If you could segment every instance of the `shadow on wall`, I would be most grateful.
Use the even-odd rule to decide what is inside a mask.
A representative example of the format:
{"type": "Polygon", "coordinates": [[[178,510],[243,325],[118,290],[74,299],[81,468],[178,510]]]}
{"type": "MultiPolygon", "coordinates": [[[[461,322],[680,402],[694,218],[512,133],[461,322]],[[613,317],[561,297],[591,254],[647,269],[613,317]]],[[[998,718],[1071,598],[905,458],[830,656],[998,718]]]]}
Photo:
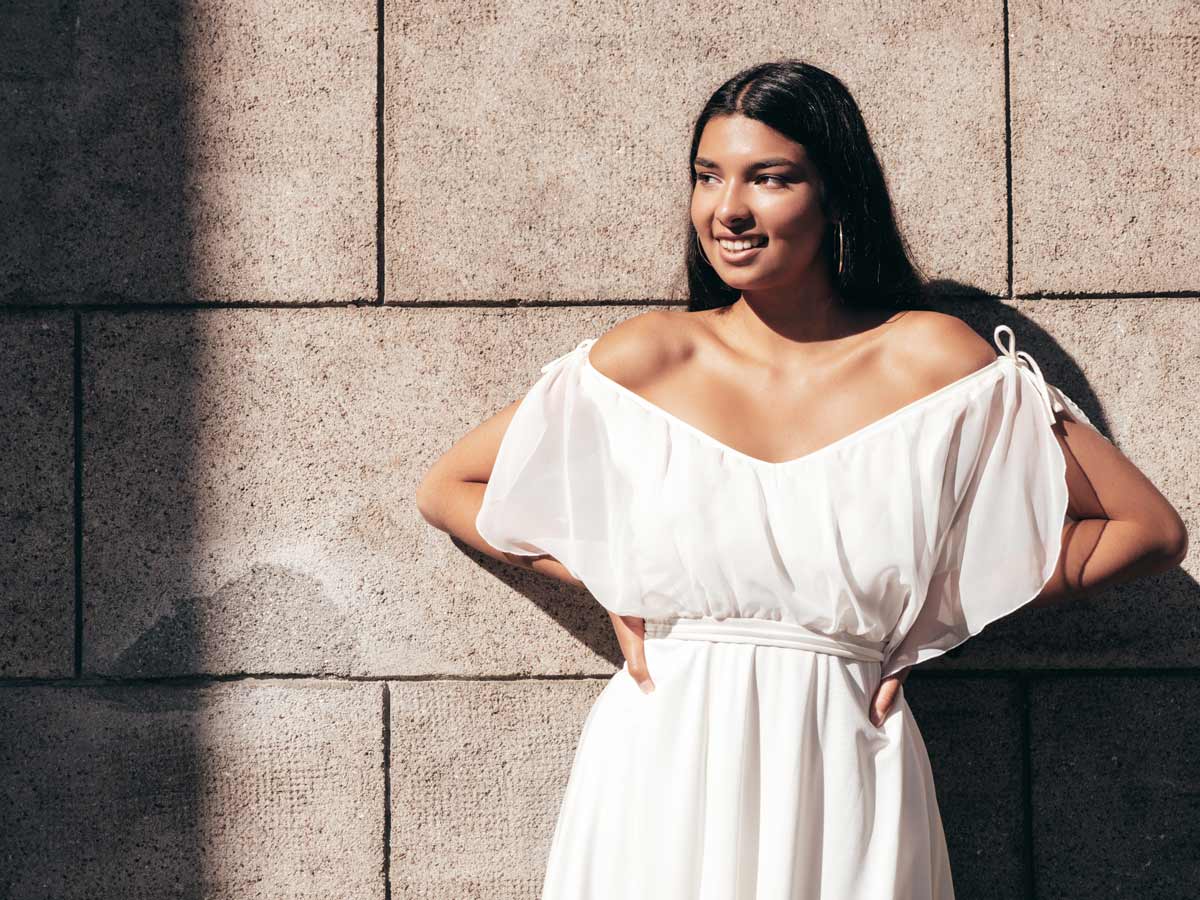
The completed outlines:
{"type": "Polygon", "coordinates": [[[181,297],[185,292],[190,241],[185,192],[187,130],[182,3],[135,0],[94,2],[8,3],[0,14],[0,78],[5,126],[0,135],[0,208],[5,209],[0,242],[0,299],[12,302],[118,302],[132,297],[153,301],[181,297]]]}
{"type": "MultiPolygon", "coordinates": [[[[0,304],[34,308],[11,318],[56,321],[65,340],[53,360],[71,372],[71,313],[35,311],[41,304],[151,302],[181,298],[185,294],[190,238],[185,190],[187,122],[184,70],[183,3],[138,0],[3,3],[0,14],[0,304]]],[[[87,620],[106,615],[103,608],[86,609],[82,659],[72,659],[71,642],[37,641],[29,648],[0,646],[0,654],[17,653],[19,662],[6,673],[33,679],[80,673],[91,686],[10,682],[0,690],[0,896],[17,900],[36,897],[199,896],[205,892],[202,763],[193,726],[200,697],[186,685],[97,686],[88,659],[87,620]]],[[[132,434],[118,436],[128,474],[158,466],[157,484],[183,484],[195,460],[178,444],[152,460],[136,456],[147,443],[132,434]]],[[[24,412],[44,420],[23,426],[21,435],[62,435],[82,400],[66,390],[28,397],[24,412]]],[[[66,486],[61,519],[72,519],[69,441],[62,470],[41,471],[37,445],[8,448],[7,467],[16,467],[26,481],[56,479],[66,486]]],[[[72,634],[75,603],[68,594],[24,597],[23,617],[45,621],[47,634],[72,634]]],[[[165,525],[147,504],[138,518],[119,523],[126,547],[154,548],[165,525]]],[[[140,409],[136,378],[109,372],[126,381],[107,399],[120,407],[106,411],[108,424],[137,421],[140,409]]],[[[180,381],[174,416],[189,417],[192,386],[183,379],[195,367],[177,357],[170,362],[180,381]]],[[[121,548],[93,546],[82,556],[84,579],[101,571],[121,548]]],[[[191,530],[190,505],[174,502],[171,529],[191,530]]],[[[101,522],[112,510],[84,499],[83,515],[101,522]]],[[[86,383],[90,318],[84,314],[81,338],[86,383]]],[[[72,566],[70,550],[66,559],[29,557],[28,564],[72,566]]],[[[138,498],[146,487],[133,477],[119,488],[138,498]]],[[[175,633],[179,647],[195,646],[198,634],[175,633]]],[[[10,540],[10,524],[0,521],[0,540],[10,540]]],[[[12,346],[13,365],[29,348],[12,346]]],[[[88,446],[83,436],[84,486],[88,446]]]]}
{"type": "Polygon", "coordinates": [[[1047,380],[1059,387],[1074,400],[1103,434],[1111,439],[1107,418],[1095,394],[1077,364],[1039,324],[1023,315],[1017,308],[999,301],[973,286],[947,279],[937,279],[929,284],[930,307],[959,317],[968,324],[998,352],[993,335],[997,325],[1006,324],[1014,331],[1017,349],[1029,352],[1037,362],[1047,380]]]}

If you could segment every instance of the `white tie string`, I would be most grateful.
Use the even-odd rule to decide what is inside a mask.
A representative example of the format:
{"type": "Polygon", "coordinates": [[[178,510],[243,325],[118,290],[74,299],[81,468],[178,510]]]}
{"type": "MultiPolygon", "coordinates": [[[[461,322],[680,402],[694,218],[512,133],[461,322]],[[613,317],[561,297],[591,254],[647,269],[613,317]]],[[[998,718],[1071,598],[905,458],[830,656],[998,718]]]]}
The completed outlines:
{"type": "Polygon", "coordinates": [[[1009,326],[1002,324],[995,327],[994,341],[1002,353],[1017,364],[1018,371],[1024,371],[1033,376],[1034,384],[1043,403],[1043,408],[1046,412],[1050,425],[1054,424],[1056,416],[1056,410],[1062,408],[1060,404],[1056,403],[1037,363],[1028,352],[1015,349],[1015,336],[1013,331],[1009,326]],[[1001,340],[1001,334],[1006,332],[1009,338],[1007,347],[1001,340]],[[1022,360],[1027,363],[1028,368],[1024,369],[1019,365],[1022,360]]]}

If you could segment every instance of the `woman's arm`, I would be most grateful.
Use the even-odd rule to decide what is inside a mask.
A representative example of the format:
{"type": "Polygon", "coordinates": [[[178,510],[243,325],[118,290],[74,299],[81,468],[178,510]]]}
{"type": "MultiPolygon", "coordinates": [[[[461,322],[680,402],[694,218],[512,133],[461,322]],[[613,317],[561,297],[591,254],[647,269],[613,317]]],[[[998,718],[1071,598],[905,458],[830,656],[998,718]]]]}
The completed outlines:
{"type": "Polygon", "coordinates": [[[415,497],[417,508],[428,523],[496,559],[533,570],[578,587],[584,587],[559,561],[548,555],[528,556],[504,553],[491,546],[477,532],[475,522],[500,444],[520,401],[515,401],[467,433],[433,464],[420,483],[415,497]]]}
{"type": "MultiPolygon", "coordinates": [[[[1087,424],[1074,421],[1068,414],[1060,414],[1052,428],[1065,458],[1070,522],[1064,525],[1062,547],[1057,567],[1044,589],[1029,605],[1044,607],[1178,566],[1185,557],[1189,538],[1180,515],[1147,478],[1116,446],[1087,424]]],[[[962,374],[959,366],[972,369],[996,357],[992,346],[962,320],[939,312],[909,317],[907,339],[895,345],[906,355],[899,371],[924,372],[930,389],[962,374]]]]}
{"type": "Polygon", "coordinates": [[[1060,417],[1053,429],[1066,459],[1069,497],[1068,514],[1075,520],[1064,525],[1062,550],[1056,570],[1042,592],[1030,605],[1042,607],[1064,602],[1093,591],[1171,569],[1180,564],[1187,554],[1188,534],[1180,515],[1138,468],[1118,449],[1089,426],[1060,417]]]}
{"type": "MultiPolygon", "coordinates": [[[[1069,516],[1077,521],[1065,523],[1058,565],[1040,594],[1028,605],[1042,607],[1074,599],[1085,593],[1178,566],[1187,553],[1188,533],[1178,513],[1138,468],[1113,445],[1091,427],[1060,417],[1053,428],[1065,458],[1069,516]]],[[[879,682],[870,702],[870,719],[881,726],[910,671],[910,666],[879,682]]]]}

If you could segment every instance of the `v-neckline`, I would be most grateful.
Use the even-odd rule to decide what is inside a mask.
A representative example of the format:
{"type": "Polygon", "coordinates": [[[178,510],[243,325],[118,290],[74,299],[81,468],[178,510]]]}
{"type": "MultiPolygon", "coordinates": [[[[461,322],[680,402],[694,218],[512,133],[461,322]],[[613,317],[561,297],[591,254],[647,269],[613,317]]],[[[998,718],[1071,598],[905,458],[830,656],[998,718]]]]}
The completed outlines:
{"type": "Polygon", "coordinates": [[[764,460],[728,445],[696,426],[682,419],[596,369],[590,361],[590,345],[584,348],[582,366],[602,382],[652,413],[661,417],[725,453],[744,460],[753,465],[767,469],[781,469],[802,463],[846,446],[880,429],[978,379],[984,374],[995,371],[1008,357],[1003,354],[982,367],[903,405],[895,410],[816,449],[796,457],[779,461],[764,460]]]}

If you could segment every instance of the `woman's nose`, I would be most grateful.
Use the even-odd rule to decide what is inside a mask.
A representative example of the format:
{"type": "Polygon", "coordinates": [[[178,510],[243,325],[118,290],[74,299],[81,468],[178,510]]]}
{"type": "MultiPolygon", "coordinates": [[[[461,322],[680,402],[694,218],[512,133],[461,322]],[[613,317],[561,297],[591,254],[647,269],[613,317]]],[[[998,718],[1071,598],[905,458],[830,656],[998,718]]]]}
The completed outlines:
{"type": "Polygon", "coordinates": [[[730,186],[723,195],[716,209],[716,218],[732,228],[750,218],[749,210],[740,191],[735,186],[730,186]]]}

